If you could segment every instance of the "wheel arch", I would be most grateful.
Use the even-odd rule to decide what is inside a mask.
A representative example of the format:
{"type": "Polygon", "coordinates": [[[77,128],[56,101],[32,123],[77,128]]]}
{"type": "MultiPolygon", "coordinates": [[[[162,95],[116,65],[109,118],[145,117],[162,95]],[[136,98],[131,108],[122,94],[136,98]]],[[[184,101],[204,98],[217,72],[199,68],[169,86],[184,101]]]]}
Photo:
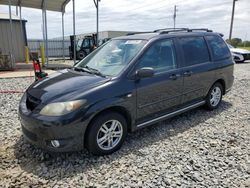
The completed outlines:
{"type": "MultiPolygon", "coordinates": [[[[127,126],[129,132],[131,132],[132,128],[132,119],[131,115],[128,110],[124,107],[120,106],[110,106],[112,107],[108,107],[99,111],[95,114],[91,118],[88,124],[84,134],[84,140],[86,139],[86,135],[89,129],[91,124],[94,120],[94,119],[102,114],[109,112],[114,112],[118,113],[124,117],[127,123],[128,128],[127,126]]],[[[86,143],[85,140],[84,143],[86,143]]]]}
{"type": "Polygon", "coordinates": [[[222,86],[223,92],[223,96],[226,92],[226,85],[225,80],[221,78],[221,79],[216,80],[213,85],[216,83],[220,83],[222,86]]]}

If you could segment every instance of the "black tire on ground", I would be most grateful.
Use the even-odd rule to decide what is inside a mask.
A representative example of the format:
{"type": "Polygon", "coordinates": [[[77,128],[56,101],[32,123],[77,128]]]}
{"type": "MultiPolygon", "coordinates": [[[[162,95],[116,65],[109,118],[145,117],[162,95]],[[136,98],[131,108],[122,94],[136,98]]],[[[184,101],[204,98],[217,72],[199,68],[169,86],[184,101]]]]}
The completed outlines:
{"type": "Polygon", "coordinates": [[[245,60],[241,60],[243,61],[236,61],[234,62],[238,64],[239,63],[244,63],[245,60]]]}
{"type": "Polygon", "coordinates": [[[77,53],[76,57],[77,55],[77,60],[81,60],[85,58],[86,56],[86,52],[82,51],[77,52],[77,53]]]}
{"type": "MultiPolygon", "coordinates": [[[[127,133],[127,124],[126,120],[121,114],[114,112],[110,112],[103,113],[96,117],[93,121],[89,126],[85,135],[85,145],[86,147],[92,154],[97,155],[107,155],[119,150],[123,143],[126,137],[127,133]],[[119,122],[122,128],[122,135],[119,141],[113,148],[109,149],[103,149],[97,144],[98,135],[100,135],[99,131],[103,125],[111,120],[115,120],[119,122]]],[[[110,124],[106,125],[109,126],[109,125],[110,124]]]]}
{"type": "Polygon", "coordinates": [[[223,93],[223,89],[222,85],[218,82],[216,82],[210,89],[207,95],[206,99],[206,103],[205,105],[206,109],[210,110],[214,110],[214,109],[218,108],[219,104],[220,105],[222,98],[223,93]],[[218,94],[217,95],[217,99],[219,100],[215,100],[218,102],[215,102],[212,100],[213,94],[216,90],[218,94]]]}

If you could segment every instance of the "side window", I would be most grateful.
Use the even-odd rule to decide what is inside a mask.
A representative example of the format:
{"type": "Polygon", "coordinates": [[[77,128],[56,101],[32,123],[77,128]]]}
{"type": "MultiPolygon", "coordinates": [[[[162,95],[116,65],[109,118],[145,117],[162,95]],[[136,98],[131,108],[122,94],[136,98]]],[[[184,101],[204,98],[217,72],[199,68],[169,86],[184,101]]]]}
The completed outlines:
{"type": "Polygon", "coordinates": [[[159,41],[155,43],[144,53],[142,57],[139,61],[138,68],[148,67],[152,67],[154,69],[155,73],[158,73],[177,68],[176,59],[173,41],[168,39],[168,40],[159,41]]]}
{"type": "Polygon", "coordinates": [[[214,60],[219,60],[227,58],[231,56],[231,54],[228,47],[222,38],[218,36],[206,36],[206,38],[211,49],[214,60]]]}
{"type": "Polygon", "coordinates": [[[180,38],[181,45],[184,53],[184,55],[186,66],[189,66],[204,63],[209,61],[209,54],[206,42],[203,37],[187,37],[183,38],[180,38]]]}

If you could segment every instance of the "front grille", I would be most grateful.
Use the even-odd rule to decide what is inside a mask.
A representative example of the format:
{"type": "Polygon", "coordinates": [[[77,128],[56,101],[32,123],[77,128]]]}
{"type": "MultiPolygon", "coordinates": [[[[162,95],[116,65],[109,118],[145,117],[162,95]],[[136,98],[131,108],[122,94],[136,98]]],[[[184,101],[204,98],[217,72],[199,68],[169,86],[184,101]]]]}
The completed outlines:
{"type": "Polygon", "coordinates": [[[243,54],[244,60],[250,60],[250,54],[243,54]]]}
{"type": "Polygon", "coordinates": [[[39,105],[41,101],[38,99],[30,95],[27,95],[27,97],[26,104],[28,109],[32,111],[33,110],[39,105]]]}
{"type": "Polygon", "coordinates": [[[23,134],[29,138],[30,139],[34,141],[37,141],[37,138],[36,134],[33,133],[28,130],[22,126],[22,130],[23,134]]]}

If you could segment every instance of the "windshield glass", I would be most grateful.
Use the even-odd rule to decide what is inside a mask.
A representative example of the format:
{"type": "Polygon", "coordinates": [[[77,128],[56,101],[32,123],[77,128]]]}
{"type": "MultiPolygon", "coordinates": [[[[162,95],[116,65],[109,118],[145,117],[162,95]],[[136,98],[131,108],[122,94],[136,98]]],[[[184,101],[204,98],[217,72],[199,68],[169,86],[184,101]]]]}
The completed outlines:
{"type": "Polygon", "coordinates": [[[144,40],[111,40],[111,41],[107,43],[100,47],[88,56],[78,63],[75,67],[83,68],[86,67],[92,69],[93,69],[99,72],[103,75],[110,76],[115,76],[119,74],[122,70],[142,48],[145,45],[146,41],[144,40]]]}
{"type": "Polygon", "coordinates": [[[76,48],[76,49],[78,52],[81,48],[81,44],[82,46],[83,39],[79,39],[81,40],[78,40],[76,48]]]}

